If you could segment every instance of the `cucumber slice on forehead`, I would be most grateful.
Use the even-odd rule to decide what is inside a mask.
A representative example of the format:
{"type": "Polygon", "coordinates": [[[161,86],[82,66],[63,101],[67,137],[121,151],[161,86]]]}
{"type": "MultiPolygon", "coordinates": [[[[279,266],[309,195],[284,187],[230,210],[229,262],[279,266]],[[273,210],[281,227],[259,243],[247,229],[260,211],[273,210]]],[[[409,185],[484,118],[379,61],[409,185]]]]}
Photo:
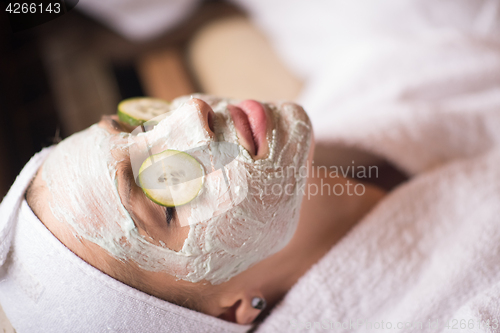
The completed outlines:
{"type": "Polygon", "coordinates": [[[143,163],[139,171],[139,182],[143,191],[147,197],[157,204],[168,207],[180,206],[185,204],[197,197],[202,187],[204,172],[200,163],[189,154],[175,150],[166,150],[162,152],[148,157],[143,163]]]}
{"type": "Polygon", "coordinates": [[[137,98],[132,98],[124,100],[118,104],[118,115],[120,120],[134,126],[138,126],[149,120],[167,112],[170,110],[170,104],[164,100],[160,99],[145,97],[139,97],[137,98]]]}

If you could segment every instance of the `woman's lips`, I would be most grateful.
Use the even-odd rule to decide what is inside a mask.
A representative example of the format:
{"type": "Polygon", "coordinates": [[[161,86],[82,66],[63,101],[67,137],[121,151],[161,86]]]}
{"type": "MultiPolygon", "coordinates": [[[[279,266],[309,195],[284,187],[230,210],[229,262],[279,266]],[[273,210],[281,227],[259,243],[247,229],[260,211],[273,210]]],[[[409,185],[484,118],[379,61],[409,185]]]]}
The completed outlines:
{"type": "Polygon", "coordinates": [[[245,100],[236,105],[229,105],[228,108],[239,136],[243,140],[242,145],[249,151],[252,156],[258,156],[260,148],[266,145],[265,144],[267,139],[266,135],[267,133],[267,116],[263,107],[260,103],[253,100],[245,100]]]}
{"type": "Polygon", "coordinates": [[[256,155],[258,155],[260,148],[266,143],[267,139],[267,116],[263,106],[259,102],[252,100],[245,100],[238,104],[238,105],[246,114],[248,118],[255,142],[256,146],[256,155]]]}

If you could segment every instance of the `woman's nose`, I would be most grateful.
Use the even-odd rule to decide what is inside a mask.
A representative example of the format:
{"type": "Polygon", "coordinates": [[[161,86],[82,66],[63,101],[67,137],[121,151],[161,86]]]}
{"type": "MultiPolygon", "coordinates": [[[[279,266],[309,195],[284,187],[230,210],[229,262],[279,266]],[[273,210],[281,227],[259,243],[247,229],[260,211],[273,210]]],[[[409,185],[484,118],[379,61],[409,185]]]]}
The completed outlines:
{"type": "Polygon", "coordinates": [[[210,136],[214,136],[214,119],[215,115],[213,110],[207,103],[200,99],[196,98],[192,98],[188,103],[194,106],[198,112],[202,127],[207,131],[210,136]]]}

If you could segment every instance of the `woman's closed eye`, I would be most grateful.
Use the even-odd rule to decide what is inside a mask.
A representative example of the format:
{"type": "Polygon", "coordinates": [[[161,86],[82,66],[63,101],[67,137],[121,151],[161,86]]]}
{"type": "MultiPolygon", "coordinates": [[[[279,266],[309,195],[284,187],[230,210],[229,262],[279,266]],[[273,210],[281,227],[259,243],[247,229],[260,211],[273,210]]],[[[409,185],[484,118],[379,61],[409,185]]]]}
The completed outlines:
{"type": "Polygon", "coordinates": [[[168,226],[170,226],[170,224],[174,216],[175,212],[175,207],[166,207],[166,221],[168,226]]]}
{"type": "Polygon", "coordinates": [[[167,207],[159,205],[154,202],[147,197],[142,189],[135,182],[130,162],[125,158],[117,167],[118,190],[124,206],[130,215],[139,233],[148,241],[156,245],[168,248],[175,251],[180,251],[189,232],[189,227],[181,227],[177,220],[177,215],[175,207],[167,207]]]}

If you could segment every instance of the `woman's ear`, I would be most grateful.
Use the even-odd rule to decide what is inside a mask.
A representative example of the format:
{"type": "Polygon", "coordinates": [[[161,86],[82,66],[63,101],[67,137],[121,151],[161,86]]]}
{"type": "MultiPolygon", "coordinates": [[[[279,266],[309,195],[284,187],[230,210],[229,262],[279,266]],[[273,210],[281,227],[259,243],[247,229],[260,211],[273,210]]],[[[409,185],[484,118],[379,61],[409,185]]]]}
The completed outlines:
{"type": "Polygon", "coordinates": [[[262,311],[265,307],[265,302],[262,293],[256,293],[251,295],[247,294],[241,299],[241,302],[236,310],[236,322],[239,324],[249,324],[253,322],[262,311]]]}
{"type": "Polygon", "coordinates": [[[232,304],[223,314],[218,317],[222,319],[240,324],[251,324],[257,317],[261,313],[265,306],[265,302],[263,296],[260,292],[256,292],[250,293],[242,293],[238,295],[232,299],[232,304]]]}

